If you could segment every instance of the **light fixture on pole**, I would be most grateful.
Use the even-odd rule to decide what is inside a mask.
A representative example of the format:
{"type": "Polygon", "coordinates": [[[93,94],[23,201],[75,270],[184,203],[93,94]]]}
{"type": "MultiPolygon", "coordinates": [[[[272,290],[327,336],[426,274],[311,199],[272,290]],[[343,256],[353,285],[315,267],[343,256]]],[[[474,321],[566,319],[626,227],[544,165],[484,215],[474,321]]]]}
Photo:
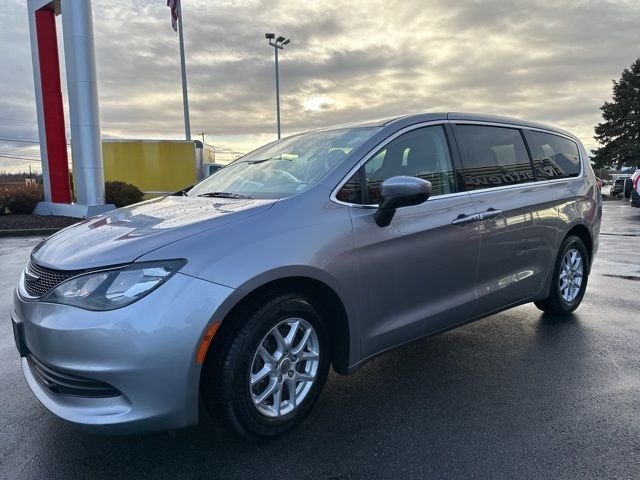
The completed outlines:
{"type": "Polygon", "coordinates": [[[266,33],[265,38],[267,39],[270,46],[274,47],[275,55],[275,65],[276,87],[276,96],[277,118],[277,131],[278,139],[282,138],[281,137],[280,114],[279,82],[278,50],[282,50],[284,47],[290,43],[290,39],[280,36],[276,38],[274,33],[266,33]]]}

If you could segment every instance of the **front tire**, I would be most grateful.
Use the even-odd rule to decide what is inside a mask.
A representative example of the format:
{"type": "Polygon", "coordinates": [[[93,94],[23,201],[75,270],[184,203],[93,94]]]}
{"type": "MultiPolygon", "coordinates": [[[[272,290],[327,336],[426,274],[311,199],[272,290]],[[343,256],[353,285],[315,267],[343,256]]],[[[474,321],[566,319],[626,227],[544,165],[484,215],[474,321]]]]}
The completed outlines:
{"type": "Polygon", "coordinates": [[[554,269],[551,287],[548,298],[534,303],[541,310],[548,313],[559,315],[569,315],[578,308],[585,294],[590,267],[589,255],[583,241],[578,236],[568,236],[561,245],[554,269]]]}
{"type": "Polygon", "coordinates": [[[322,317],[313,305],[311,298],[300,294],[284,294],[272,299],[259,302],[229,321],[239,322],[237,327],[230,333],[218,355],[213,355],[205,361],[202,379],[203,401],[209,413],[216,416],[243,436],[253,440],[265,439],[282,434],[300,422],[309,411],[319,396],[326,380],[329,368],[329,348],[326,331],[322,317]]]}

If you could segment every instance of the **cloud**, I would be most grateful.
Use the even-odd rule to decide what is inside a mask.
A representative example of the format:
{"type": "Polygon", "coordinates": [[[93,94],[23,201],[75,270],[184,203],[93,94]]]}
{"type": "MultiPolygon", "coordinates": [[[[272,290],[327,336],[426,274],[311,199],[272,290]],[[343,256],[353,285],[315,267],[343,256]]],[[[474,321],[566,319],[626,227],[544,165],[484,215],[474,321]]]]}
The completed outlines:
{"type": "MultiPolygon", "coordinates": [[[[208,141],[246,151],[273,138],[275,132],[274,51],[265,44],[264,33],[270,31],[292,38],[292,42],[280,56],[283,132],[288,133],[336,123],[428,111],[467,111],[513,116],[553,124],[576,133],[589,148],[594,147],[593,127],[600,119],[599,106],[611,96],[611,82],[637,55],[630,47],[640,42],[640,4],[633,1],[546,1],[506,2],[499,0],[453,2],[442,0],[411,0],[256,1],[192,0],[183,3],[192,129],[207,132],[208,141]]],[[[183,127],[177,35],[170,29],[169,12],[163,0],[122,0],[115,9],[107,0],[94,0],[94,24],[102,127],[104,136],[134,138],[181,138],[183,127]]],[[[0,138],[37,139],[33,98],[33,85],[25,3],[21,0],[7,0],[0,7],[0,57],[4,63],[0,75],[4,94],[0,99],[0,117],[23,121],[0,120],[0,138]]],[[[0,143],[0,151],[35,155],[38,151],[26,144],[0,143]]],[[[26,162],[0,158],[0,168],[18,168],[26,162]]]]}

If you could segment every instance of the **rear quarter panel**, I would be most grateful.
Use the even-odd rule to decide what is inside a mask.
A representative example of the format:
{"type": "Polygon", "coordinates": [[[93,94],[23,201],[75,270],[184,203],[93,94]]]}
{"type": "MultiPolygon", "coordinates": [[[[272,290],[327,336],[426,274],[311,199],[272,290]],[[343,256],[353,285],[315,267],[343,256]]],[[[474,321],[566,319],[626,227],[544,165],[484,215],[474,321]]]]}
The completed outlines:
{"type": "MultiPolygon", "coordinates": [[[[592,251],[590,268],[598,251],[600,229],[602,214],[602,199],[593,170],[588,160],[588,155],[582,144],[578,139],[574,138],[579,147],[583,164],[583,173],[579,178],[569,179],[558,183],[561,189],[562,198],[558,203],[558,235],[554,262],[557,257],[560,244],[569,233],[571,229],[579,225],[583,225],[589,230],[592,242],[592,251]]],[[[544,290],[540,298],[546,297],[551,286],[552,275],[548,274],[544,290]]]]}
{"type": "Polygon", "coordinates": [[[576,139],[580,148],[583,165],[583,176],[576,179],[569,179],[567,186],[573,200],[561,204],[559,212],[559,233],[561,241],[574,226],[581,224],[589,229],[592,240],[592,258],[597,253],[602,215],[602,199],[593,170],[589,162],[588,154],[580,141],[576,139]]]}

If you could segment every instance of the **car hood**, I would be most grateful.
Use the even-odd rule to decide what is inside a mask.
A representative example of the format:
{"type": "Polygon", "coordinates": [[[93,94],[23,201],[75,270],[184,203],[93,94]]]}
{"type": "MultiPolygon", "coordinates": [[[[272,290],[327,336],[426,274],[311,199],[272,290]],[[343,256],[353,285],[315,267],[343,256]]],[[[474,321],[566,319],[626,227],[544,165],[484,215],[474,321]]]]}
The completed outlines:
{"type": "Polygon", "coordinates": [[[32,259],[41,266],[64,270],[75,270],[130,263],[142,255],[173,242],[231,222],[264,212],[274,204],[276,200],[236,199],[171,196],[151,200],[127,207],[96,217],[91,218],[60,231],[39,244],[32,253],[32,259]]]}

